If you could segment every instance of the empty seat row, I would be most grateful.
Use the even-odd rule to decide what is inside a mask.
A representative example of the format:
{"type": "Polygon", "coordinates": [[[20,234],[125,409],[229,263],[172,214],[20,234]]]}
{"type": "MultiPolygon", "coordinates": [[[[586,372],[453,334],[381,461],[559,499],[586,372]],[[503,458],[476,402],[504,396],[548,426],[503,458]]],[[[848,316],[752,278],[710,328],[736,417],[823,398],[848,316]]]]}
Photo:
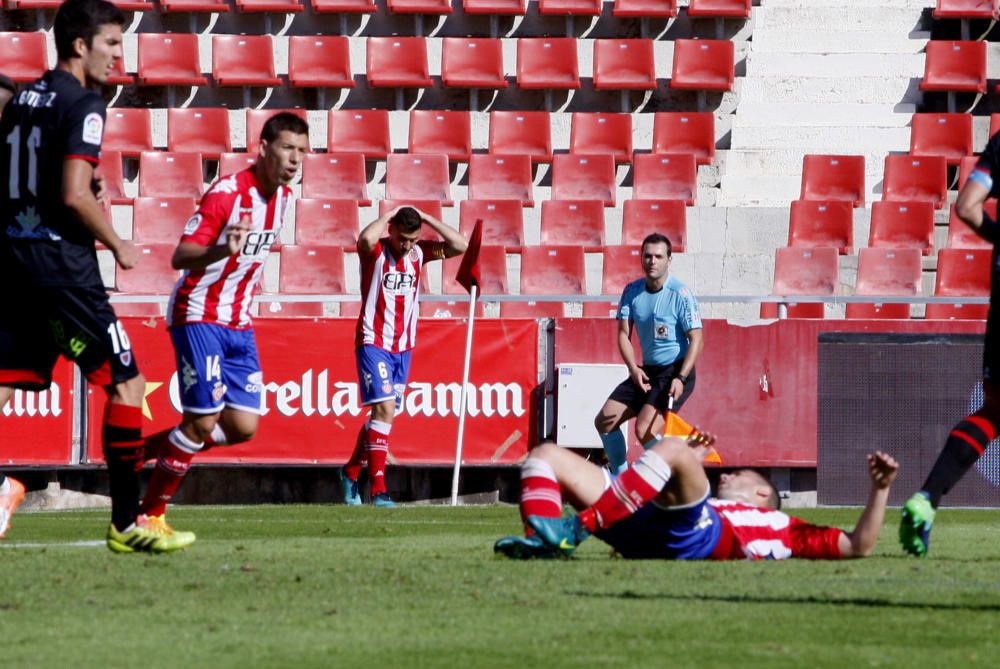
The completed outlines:
{"type": "MultiPolygon", "coordinates": [[[[786,247],[776,249],[773,294],[783,296],[833,296],[840,292],[838,253],[837,248],[814,248],[786,247]]],[[[865,248],[859,250],[858,268],[855,295],[913,297],[921,294],[921,252],[917,249],[883,248],[865,248]]],[[[938,252],[934,295],[942,297],[984,297],[990,295],[991,249],[943,249],[938,252]]],[[[848,303],[846,311],[847,318],[910,318],[910,304],[848,303]]],[[[927,304],[925,312],[926,319],[986,319],[987,304],[927,304]]],[[[824,318],[823,303],[788,304],[788,316],[795,318],[824,318]]],[[[761,317],[770,318],[777,316],[777,304],[762,304],[761,317]]]]}
{"type": "MultiPolygon", "coordinates": [[[[205,158],[215,160],[223,153],[232,152],[229,112],[222,108],[169,108],[167,112],[167,150],[202,153],[205,158]]],[[[445,153],[451,160],[468,161],[473,149],[470,113],[463,111],[414,110],[409,113],[407,148],[409,153],[445,153]]],[[[494,155],[528,155],[533,162],[551,162],[553,153],[549,112],[528,112],[490,111],[488,152],[494,155]]],[[[327,151],[334,153],[360,153],[367,159],[384,159],[392,150],[388,110],[332,110],[327,115],[327,151]]],[[[711,164],[715,154],[715,118],[712,112],[658,112],[653,115],[652,153],[686,153],[694,155],[698,164],[711,164]]],[[[575,154],[611,154],[618,163],[632,162],[633,147],[633,115],[612,113],[572,113],[569,152],[575,154]]],[[[151,112],[144,108],[113,108],[108,110],[103,148],[131,157],[153,149],[151,112]]],[[[248,152],[255,153],[263,124],[273,115],[281,111],[293,112],[304,119],[308,116],[303,109],[247,109],[246,114],[246,143],[248,152]]]]}
{"type": "MultiPolygon", "coordinates": [[[[391,154],[387,157],[386,178],[386,198],[394,200],[438,201],[445,206],[453,206],[447,155],[439,154],[391,154]]],[[[617,195],[616,169],[611,155],[563,155],[553,157],[551,196],[552,200],[595,200],[608,207],[615,206],[617,195]]],[[[689,154],[643,154],[635,156],[632,195],[634,199],[677,200],[693,206],[697,193],[697,177],[694,157],[689,154]]],[[[302,167],[302,196],[368,202],[365,164],[361,154],[328,154],[307,154],[302,167]]],[[[168,196],[200,197],[204,188],[202,157],[197,153],[146,151],[139,155],[138,190],[140,196],[168,196]]],[[[469,199],[513,199],[527,206],[533,205],[530,159],[526,156],[496,156],[477,154],[470,158],[469,199]]],[[[131,200],[125,194],[121,153],[104,150],[98,170],[105,178],[113,204],[125,204],[131,200]]],[[[221,173],[226,175],[254,163],[253,154],[223,154],[220,158],[221,173]]]]}
{"type": "MultiPolygon", "coordinates": [[[[879,201],[872,204],[868,246],[874,248],[915,248],[924,255],[930,255],[934,250],[934,206],[928,202],[879,201]]],[[[849,203],[834,201],[797,200],[791,203],[789,225],[788,246],[801,247],[836,247],[841,255],[850,253],[853,247],[853,211],[849,203]]]]}
{"type": "MultiPolygon", "coordinates": [[[[947,158],[939,155],[889,155],[885,159],[882,200],[913,202],[929,202],[936,208],[942,208],[947,198],[947,158]]],[[[833,201],[846,201],[857,207],[865,204],[865,169],[863,156],[828,155],[811,155],[804,156],[800,199],[806,200],[833,201]]]]}
{"type": "MultiPolygon", "coordinates": [[[[200,69],[197,35],[143,33],[138,36],[137,84],[155,86],[203,86],[209,82],[200,69]]],[[[212,76],[217,86],[280,86],[284,82],[276,75],[271,36],[212,35],[212,76]]],[[[290,36],[288,80],[293,87],[346,88],[354,87],[347,37],[330,36],[290,36]]],[[[520,38],[517,43],[517,86],[526,89],[575,89],[581,87],[575,38],[520,38]]],[[[429,72],[425,37],[368,37],[366,77],[370,87],[401,88],[434,86],[429,72]]],[[[507,88],[500,40],[473,38],[443,38],[441,80],[445,87],[468,88],[507,88]]],[[[640,39],[594,39],[594,87],[600,89],[655,89],[657,85],[652,40],[640,39]]],[[[734,44],[725,40],[675,40],[671,88],[731,91],[734,79],[734,44]]],[[[0,33],[0,62],[4,62],[5,72],[16,81],[33,80],[48,68],[44,33],[0,33]]],[[[130,83],[131,76],[121,71],[112,83],[130,83]]]]}

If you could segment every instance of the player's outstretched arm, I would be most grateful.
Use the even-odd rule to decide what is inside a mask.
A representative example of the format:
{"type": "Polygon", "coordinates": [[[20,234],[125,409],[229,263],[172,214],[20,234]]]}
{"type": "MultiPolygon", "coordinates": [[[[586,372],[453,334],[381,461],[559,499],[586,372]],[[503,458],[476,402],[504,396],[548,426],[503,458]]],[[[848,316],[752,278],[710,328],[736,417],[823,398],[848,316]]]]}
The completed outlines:
{"type": "Polygon", "coordinates": [[[897,474],[899,465],[890,455],[877,451],[867,456],[868,469],[872,484],[868,500],[853,531],[841,536],[839,548],[842,558],[865,557],[874,549],[882,526],[891,485],[897,474]]]}
{"type": "Polygon", "coordinates": [[[92,164],[82,159],[71,158],[63,161],[62,199],[65,206],[73,212],[84,227],[99,241],[112,251],[121,269],[130,269],[138,263],[138,253],[132,243],[120,238],[106,219],[100,203],[91,190],[94,170],[92,164]]]}
{"type": "Polygon", "coordinates": [[[360,232],[357,244],[358,251],[363,254],[369,254],[375,247],[384,234],[389,222],[404,205],[400,205],[385,213],[369,224],[360,232]]]}
{"type": "Polygon", "coordinates": [[[428,225],[436,231],[444,240],[444,257],[451,257],[460,255],[466,251],[467,247],[467,241],[458,231],[446,225],[432,216],[418,209],[423,223],[428,225]]]}

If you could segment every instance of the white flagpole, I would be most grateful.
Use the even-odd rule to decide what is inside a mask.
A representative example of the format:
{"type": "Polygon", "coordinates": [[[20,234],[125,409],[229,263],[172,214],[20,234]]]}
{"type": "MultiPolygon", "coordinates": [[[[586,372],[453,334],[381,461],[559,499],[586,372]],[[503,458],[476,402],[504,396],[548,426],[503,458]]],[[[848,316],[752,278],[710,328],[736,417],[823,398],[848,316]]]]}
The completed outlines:
{"type": "Polygon", "coordinates": [[[469,378],[474,320],[476,299],[478,286],[474,283],[470,288],[469,309],[463,371],[460,396],[459,419],[451,494],[451,506],[457,506],[458,500],[459,477],[462,458],[462,451],[467,402],[466,389],[469,378]]]}

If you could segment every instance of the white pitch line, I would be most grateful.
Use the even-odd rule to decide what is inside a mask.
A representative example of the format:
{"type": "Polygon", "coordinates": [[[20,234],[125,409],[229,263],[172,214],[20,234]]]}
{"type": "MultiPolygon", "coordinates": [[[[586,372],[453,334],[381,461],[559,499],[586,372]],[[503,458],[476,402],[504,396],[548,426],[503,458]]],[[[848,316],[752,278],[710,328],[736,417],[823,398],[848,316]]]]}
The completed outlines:
{"type": "Polygon", "coordinates": [[[64,547],[71,548],[87,548],[92,547],[103,546],[107,543],[102,540],[80,540],[82,541],[66,542],[0,542],[0,548],[12,549],[23,548],[31,549],[46,548],[60,548],[64,547]]]}

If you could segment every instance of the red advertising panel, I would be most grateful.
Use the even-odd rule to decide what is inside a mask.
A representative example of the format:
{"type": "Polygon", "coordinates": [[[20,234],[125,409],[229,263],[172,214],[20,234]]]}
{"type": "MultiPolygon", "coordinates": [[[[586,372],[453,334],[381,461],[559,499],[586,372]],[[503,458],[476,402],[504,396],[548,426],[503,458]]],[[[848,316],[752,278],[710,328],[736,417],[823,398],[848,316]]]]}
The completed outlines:
{"type": "MultiPolygon", "coordinates": [[[[198,456],[198,463],[342,463],[350,456],[358,430],[365,419],[360,406],[354,348],[354,320],[342,319],[312,321],[269,319],[256,323],[257,341],[264,373],[265,410],[256,439],[248,444],[210,450],[198,456]]],[[[469,386],[469,412],[465,427],[463,461],[468,464],[514,463],[528,448],[534,392],[538,383],[538,325],[532,320],[485,320],[476,322],[469,386]]],[[[426,320],[420,326],[404,406],[393,425],[390,457],[403,464],[440,464],[454,462],[466,327],[462,321],[426,320]]],[[[162,320],[124,319],[141,370],[148,381],[144,408],[148,421],[144,433],[170,428],[179,422],[178,384],[172,346],[162,320]]],[[[100,462],[100,424],[105,402],[103,391],[91,389],[89,407],[88,462],[100,462]]]]}
{"type": "Polygon", "coordinates": [[[72,430],[75,399],[73,395],[73,366],[61,358],[53,371],[53,382],[48,391],[37,393],[16,391],[11,399],[0,411],[0,429],[3,435],[0,441],[0,464],[60,465],[71,464],[73,456],[72,449],[72,430]]]}
{"type": "MultiPolygon", "coordinates": [[[[816,467],[817,455],[818,386],[818,337],[821,332],[922,332],[983,333],[985,321],[835,321],[792,319],[751,326],[735,325],[723,320],[704,320],[705,348],[697,364],[697,386],[682,412],[684,419],[718,436],[717,448],[726,466],[816,467]]],[[[614,334],[618,323],[609,319],[558,319],[556,332],[554,365],[573,363],[621,363],[614,334]]],[[[569,419],[592,423],[593,416],[580,416],[569,419]]],[[[631,446],[630,459],[641,453],[641,447],[631,446]]]]}

